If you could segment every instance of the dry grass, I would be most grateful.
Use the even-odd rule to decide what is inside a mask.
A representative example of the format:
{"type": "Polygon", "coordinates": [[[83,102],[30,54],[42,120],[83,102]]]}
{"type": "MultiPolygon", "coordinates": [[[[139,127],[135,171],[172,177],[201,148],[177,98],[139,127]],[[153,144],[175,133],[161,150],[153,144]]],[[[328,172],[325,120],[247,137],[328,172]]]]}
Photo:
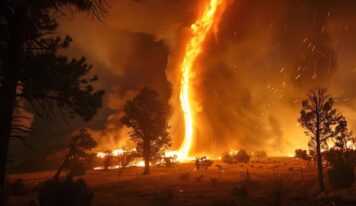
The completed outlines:
{"type": "MultiPolygon", "coordinates": [[[[196,171],[194,163],[178,164],[172,168],[160,167],[153,167],[150,176],[142,176],[143,168],[127,168],[120,176],[118,170],[102,171],[91,171],[86,174],[84,178],[95,193],[94,200],[94,205],[104,206],[147,205],[246,205],[254,206],[264,205],[286,205],[290,206],[299,205],[327,205],[320,202],[317,198],[317,186],[315,168],[313,164],[293,158],[266,158],[265,160],[253,161],[247,164],[228,165],[217,161],[213,163],[222,165],[224,169],[221,172],[221,179],[220,184],[217,180],[213,185],[211,180],[218,179],[219,171],[217,167],[213,166],[206,170],[196,171]],[[243,198],[232,194],[233,188],[244,188],[247,192],[247,196],[243,198]],[[182,179],[182,174],[189,174],[189,180],[182,179]]],[[[52,176],[54,172],[37,172],[39,173],[18,174],[10,176],[11,179],[22,178],[31,189],[39,182],[44,180],[52,176]]],[[[7,205],[25,205],[31,200],[35,198],[35,194],[33,193],[23,197],[11,197],[7,205]]],[[[351,193],[356,194],[355,186],[351,193]]]]}

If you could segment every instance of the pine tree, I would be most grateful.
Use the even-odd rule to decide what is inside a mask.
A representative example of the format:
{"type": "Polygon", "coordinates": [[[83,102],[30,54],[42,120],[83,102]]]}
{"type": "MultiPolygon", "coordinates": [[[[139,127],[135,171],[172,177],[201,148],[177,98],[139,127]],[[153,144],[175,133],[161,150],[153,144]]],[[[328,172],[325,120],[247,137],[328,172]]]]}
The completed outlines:
{"type": "Polygon", "coordinates": [[[58,16],[64,15],[63,7],[73,7],[81,11],[87,11],[96,17],[103,17],[105,10],[105,2],[101,0],[38,0],[34,1],[22,0],[8,0],[0,2],[0,29],[1,33],[0,46],[0,135],[0,193],[4,187],[9,143],[10,137],[17,138],[24,141],[24,135],[14,135],[14,130],[21,131],[27,134],[30,128],[25,128],[21,125],[14,125],[14,119],[22,117],[14,117],[14,113],[21,106],[19,102],[26,101],[39,116],[46,116],[51,114],[55,107],[61,111],[68,112],[72,117],[79,116],[85,121],[90,120],[102,103],[103,91],[94,91],[92,83],[98,80],[96,76],[88,78],[88,74],[91,69],[90,65],[86,64],[85,58],[77,59],[71,59],[58,53],[69,46],[71,38],[67,36],[62,38],[56,33],[58,16]]]}
{"type": "Polygon", "coordinates": [[[307,99],[303,100],[302,105],[302,109],[300,113],[299,123],[300,123],[302,127],[306,129],[306,133],[310,138],[309,146],[315,151],[316,158],[317,162],[318,175],[319,179],[319,187],[320,191],[324,191],[325,189],[323,174],[322,156],[321,151],[323,147],[327,147],[327,139],[334,137],[335,133],[332,128],[337,125],[337,124],[342,118],[333,107],[334,103],[333,99],[329,97],[326,89],[319,89],[314,90],[310,90],[307,94],[307,99]]]}
{"type": "Polygon", "coordinates": [[[171,139],[168,132],[167,117],[167,110],[168,106],[159,99],[159,94],[155,91],[146,87],[145,86],[135,98],[126,102],[124,109],[125,115],[121,118],[122,123],[131,129],[130,133],[131,140],[137,144],[137,151],[144,157],[145,167],[144,174],[149,174],[150,170],[150,161],[163,154],[166,149],[171,146],[171,139]]]}

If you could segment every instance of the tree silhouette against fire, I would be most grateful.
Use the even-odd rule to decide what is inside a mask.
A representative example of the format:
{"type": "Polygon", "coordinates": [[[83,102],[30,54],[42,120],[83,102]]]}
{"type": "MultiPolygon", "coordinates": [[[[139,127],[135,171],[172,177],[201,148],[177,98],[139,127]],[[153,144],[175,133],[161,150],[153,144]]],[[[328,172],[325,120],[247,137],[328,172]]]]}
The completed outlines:
{"type": "Polygon", "coordinates": [[[126,102],[124,109],[125,115],[121,118],[122,123],[131,129],[129,134],[131,138],[137,145],[137,152],[143,156],[145,165],[144,174],[150,174],[150,161],[159,158],[163,154],[165,150],[171,146],[171,139],[168,132],[167,116],[168,106],[159,99],[159,94],[155,91],[146,87],[144,87],[135,98],[126,102]]]}

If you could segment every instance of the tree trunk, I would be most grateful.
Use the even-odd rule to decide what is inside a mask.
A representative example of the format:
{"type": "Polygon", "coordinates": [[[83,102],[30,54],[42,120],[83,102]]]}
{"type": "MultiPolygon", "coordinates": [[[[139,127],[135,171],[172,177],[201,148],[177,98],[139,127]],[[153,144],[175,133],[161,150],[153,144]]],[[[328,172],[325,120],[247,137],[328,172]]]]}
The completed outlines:
{"type": "Polygon", "coordinates": [[[150,155],[151,151],[150,153],[151,146],[150,145],[150,141],[146,140],[144,143],[144,152],[143,150],[144,156],[144,173],[142,174],[150,174],[150,155]]]}
{"type": "Polygon", "coordinates": [[[72,156],[71,151],[66,157],[64,161],[60,167],[58,169],[56,173],[53,178],[56,179],[58,178],[63,170],[67,164],[69,160],[69,158],[72,156]]]}
{"type": "Polygon", "coordinates": [[[11,76],[7,76],[3,81],[3,85],[0,91],[0,98],[1,96],[0,106],[0,153],[0,191],[4,189],[5,185],[6,173],[7,158],[9,146],[9,142],[11,133],[12,118],[14,109],[15,102],[16,88],[16,81],[11,76]]]}
{"type": "Polygon", "coordinates": [[[317,164],[318,172],[319,184],[319,188],[320,192],[326,191],[325,190],[325,188],[323,174],[323,170],[322,159],[321,150],[320,133],[320,119],[318,114],[317,116],[317,120],[316,137],[316,146],[317,164]]]}
{"type": "Polygon", "coordinates": [[[18,79],[19,63],[21,60],[21,56],[23,46],[24,38],[24,31],[23,31],[26,13],[26,9],[18,7],[13,11],[9,9],[7,12],[7,21],[9,25],[9,39],[7,47],[7,53],[4,62],[3,81],[0,90],[0,192],[4,189],[5,185],[7,157],[8,153],[9,143],[11,132],[12,120],[15,104],[16,106],[16,95],[17,83],[18,79]]]}
{"type": "Polygon", "coordinates": [[[320,137],[316,137],[316,144],[317,162],[318,172],[319,184],[319,188],[321,192],[324,191],[325,191],[324,181],[323,176],[323,172],[322,157],[321,152],[320,137]]]}

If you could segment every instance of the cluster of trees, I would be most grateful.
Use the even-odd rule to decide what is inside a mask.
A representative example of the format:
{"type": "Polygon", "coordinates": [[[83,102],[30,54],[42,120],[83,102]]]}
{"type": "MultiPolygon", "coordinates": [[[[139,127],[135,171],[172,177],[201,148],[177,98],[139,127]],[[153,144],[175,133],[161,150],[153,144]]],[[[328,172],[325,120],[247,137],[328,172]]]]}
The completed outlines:
{"type": "Polygon", "coordinates": [[[6,169],[8,157],[9,140],[13,138],[28,144],[26,137],[31,133],[31,129],[21,124],[21,119],[25,117],[19,111],[25,105],[33,111],[39,117],[49,116],[56,113],[68,114],[72,118],[79,116],[85,121],[89,121],[102,104],[103,90],[95,90],[92,85],[98,77],[88,75],[92,68],[83,57],[79,59],[69,58],[63,54],[62,50],[68,48],[72,40],[69,36],[62,37],[57,34],[57,23],[58,17],[65,15],[64,8],[75,8],[80,11],[88,11],[95,17],[101,18],[105,11],[105,2],[101,0],[39,0],[35,1],[17,0],[7,0],[0,3],[0,98],[0,191],[4,190],[6,169]]]}
{"type": "MultiPolygon", "coordinates": [[[[155,162],[164,161],[167,166],[172,166],[175,162],[174,157],[164,157],[165,150],[171,146],[171,139],[168,132],[167,116],[168,106],[159,99],[159,94],[155,91],[146,87],[139,92],[137,96],[132,99],[127,101],[124,107],[124,115],[121,120],[121,121],[131,129],[129,133],[131,140],[135,142],[137,146],[136,151],[128,151],[127,148],[123,148],[123,154],[118,155],[115,160],[112,151],[106,151],[106,157],[104,160],[104,165],[107,170],[114,160],[123,168],[127,167],[136,157],[143,157],[145,161],[145,167],[144,174],[149,174],[150,163],[155,162]]],[[[95,140],[91,136],[84,128],[75,133],[72,137],[65,154],[61,153],[60,158],[62,161],[53,179],[58,179],[62,171],[66,171],[68,175],[77,176],[84,175],[92,156],[90,150],[94,148],[97,144],[95,140]]],[[[58,157],[55,163],[55,165],[58,165],[58,157]]]]}
{"type": "MultiPolygon", "coordinates": [[[[303,100],[300,115],[299,122],[302,127],[306,129],[305,133],[311,138],[308,144],[310,150],[309,154],[304,150],[297,150],[295,155],[303,159],[315,158],[317,164],[320,192],[325,190],[323,166],[323,158],[329,163],[330,168],[328,173],[331,184],[335,183],[337,176],[343,176],[343,174],[349,174],[349,178],[346,182],[352,183],[355,179],[353,175],[353,168],[355,165],[355,150],[350,146],[355,144],[355,139],[352,132],[348,128],[346,118],[337,111],[334,107],[334,100],[328,94],[326,89],[310,90],[307,94],[307,99],[303,100]],[[330,141],[335,144],[330,145],[330,141]]],[[[335,186],[340,187],[337,182],[335,186]]]]}
{"type": "Polygon", "coordinates": [[[236,152],[230,151],[224,152],[224,154],[222,156],[222,161],[225,163],[230,164],[243,163],[247,163],[249,162],[251,157],[250,156],[245,150],[242,149],[236,152]]]}
{"type": "MultiPolygon", "coordinates": [[[[102,0],[39,0],[35,1],[17,0],[8,0],[0,2],[0,115],[0,193],[4,192],[6,171],[8,160],[8,151],[10,139],[16,139],[29,146],[28,138],[32,133],[32,128],[21,124],[22,120],[28,118],[21,113],[22,109],[30,110],[38,117],[50,117],[55,114],[59,114],[65,117],[74,118],[78,116],[84,121],[89,121],[102,105],[103,90],[95,90],[93,85],[98,79],[96,75],[90,76],[89,74],[92,69],[84,57],[78,59],[65,56],[63,50],[67,49],[72,41],[70,36],[60,36],[57,31],[58,25],[58,18],[65,15],[65,11],[83,11],[88,12],[95,18],[101,20],[106,14],[106,2],[102,0]]],[[[167,131],[168,127],[166,120],[168,107],[160,101],[158,93],[148,88],[143,88],[137,97],[127,102],[124,109],[125,115],[122,119],[123,123],[132,129],[130,135],[132,140],[137,143],[137,151],[145,158],[145,173],[149,174],[149,162],[161,156],[165,149],[170,146],[170,138],[167,131]]],[[[68,170],[71,175],[84,173],[85,169],[84,160],[88,155],[88,151],[97,144],[86,130],[81,130],[72,137],[64,160],[53,179],[45,184],[50,185],[60,184],[58,178],[63,170],[68,170]]],[[[62,185],[68,185],[77,184],[81,189],[84,184],[81,182],[75,183],[69,178],[62,185]]],[[[43,187],[43,193],[51,192],[51,186],[48,190],[43,187]]],[[[43,205],[48,205],[43,198],[43,205]]]]}
{"type": "Polygon", "coordinates": [[[311,155],[309,155],[307,150],[302,149],[298,149],[296,150],[295,151],[295,157],[300,159],[305,160],[307,161],[312,159],[311,155]]]}

